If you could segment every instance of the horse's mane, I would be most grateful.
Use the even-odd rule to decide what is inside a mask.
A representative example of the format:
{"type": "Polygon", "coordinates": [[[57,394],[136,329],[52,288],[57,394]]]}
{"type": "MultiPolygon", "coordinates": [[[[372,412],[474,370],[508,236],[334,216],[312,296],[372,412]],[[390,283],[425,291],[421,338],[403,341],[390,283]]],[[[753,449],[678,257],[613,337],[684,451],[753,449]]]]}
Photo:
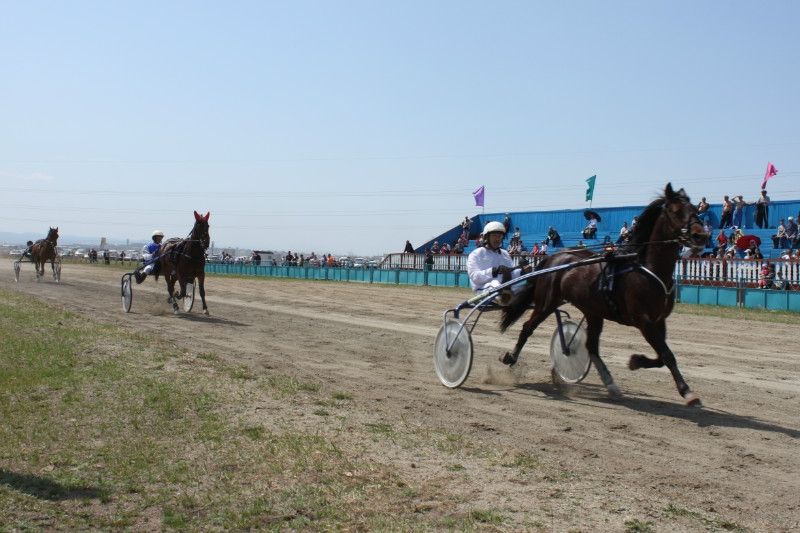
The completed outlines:
{"type": "Polygon", "coordinates": [[[690,202],[689,198],[684,194],[682,189],[678,191],[674,191],[668,186],[665,194],[651,202],[642,212],[639,216],[635,227],[631,233],[628,245],[631,250],[637,252],[641,258],[644,254],[648,243],[651,239],[654,228],[657,221],[663,213],[663,209],[668,199],[667,196],[670,195],[670,199],[680,198],[686,202],[690,202]]]}

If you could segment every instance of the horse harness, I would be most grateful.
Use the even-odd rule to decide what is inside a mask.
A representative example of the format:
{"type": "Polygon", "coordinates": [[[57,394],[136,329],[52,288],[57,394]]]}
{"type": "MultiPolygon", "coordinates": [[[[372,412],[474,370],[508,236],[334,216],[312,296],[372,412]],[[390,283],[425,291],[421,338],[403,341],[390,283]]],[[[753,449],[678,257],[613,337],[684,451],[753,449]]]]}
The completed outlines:
{"type": "Polygon", "coordinates": [[[616,321],[620,320],[622,315],[614,298],[615,289],[616,285],[615,281],[617,277],[637,270],[643,272],[646,276],[655,280],[664,291],[665,299],[665,306],[669,303],[670,299],[674,298],[675,288],[675,284],[671,282],[669,288],[654,272],[639,263],[636,258],[629,255],[617,256],[612,252],[606,254],[607,261],[603,262],[601,270],[598,279],[598,290],[603,297],[604,301],[610,310],[613,317],[616,321]]]}

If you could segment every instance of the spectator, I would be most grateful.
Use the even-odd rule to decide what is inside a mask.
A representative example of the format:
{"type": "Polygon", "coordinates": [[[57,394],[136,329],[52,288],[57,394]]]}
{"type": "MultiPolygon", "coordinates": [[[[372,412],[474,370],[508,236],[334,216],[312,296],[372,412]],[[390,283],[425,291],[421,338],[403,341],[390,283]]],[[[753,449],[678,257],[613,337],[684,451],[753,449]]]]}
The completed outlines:
{"type": "Polygon", "coordinates": [[[558,232],[553,226],[549,226],[547,237],[543,243],[551,245],[554,247],[559,247],[563,246],[560,236],[558,232]]]}
{"type": "Polygon", "coordinates": [[[408,239],[405,244],[404,251],[404,253],[414,253],[414,249],[412,245],[408,239]]]}
{"type": "Polygon", "coordinates": [[[774,278],[772,282],[772,288],[776,290],[789,290],[789,284],[782,274],[782,271],[778,270],[780,271],[775,272],[774,278]]]}
{"type": "Polygon", "coordinates": [[[736,199],[734,203],[733,218],[733,225],[740,228],[746,227],[743,223],[743,218],[744,208],[750,204],[744,201],[743,196],[739,195],[736,199]]]}
{"type": "Polygon", "coordinates": [[[751,239],[748,247],[745,254],[747,259],[763,260],[763,255],[760,250],[755,240],[751,239]]]}
{"type": "Polygon", "coordinates": [[[786,225],[785,232],[785,236],[788,242],[788,246],[792,249],[795,249],[797,242],[798,231],[798,227],[794,220],[794,218],[790,216],[786,225]]]}
{"type": "Polygon", "coordinates": [[[440,248],[440,254],[446,255],[450,253],[450,246],[446,243],[444,243],[440,248]]]}
{"type": "Polygon", "coordinates": [[[791,250],[787,249],[786,248],[780,258],[784,260],[788,260],[792,259],[792,254],[791,250]]]}
{"type": "Polygon", "coordinates": [[[757,226],[762,229],[769,227],[768,220],[768,215],[770,200],[766,190],[762,190],[761,195],[755,203],[756,205],[755,221],[757,226]]]}
{"type": "Polygon", "coordinates": [[[585,248],[586,246],[583,242],[583,240],[579,240],[578,244],[575,246],[578,248],[585,248]]]}
{"type": "Polygon", "coordinates": [[[758,283],[759,288],[764,289],[768,289],[772,288],[773,282],[775,275],[774,265],[769,264],[768,262],[764,262],[761,267],[759,280],[758,283]]]}
{"type": "Polygon", "coordinates": [[[284,259],[284,262],[285,266],[291,266],[294,260],[294,255],[293,257],[292,253],[290,249],[284,259]]]}
{"type": "Polygon", "coordinates": [[[331,267],[335,266],[335,260],[333,256],[329,253],[327,256],[327,262],[326,260],[327,266],[331,267]]]}
{"type": "Polygon", "coordinates": [[[783,218],[781,218],[775,235],[772,236],[773,244],[775,248],[784,248],[788,246],[788,240],[786,236],[786,229],[783,218]]]}
{"type": "Polygon", "coordinates": [[[595,217],[590,217],[588,221],[587,226],[583,229],[582,234],[584,239],[594,239],[596,235],[597,231],[597,221],[595,217]]]}
{"type": "Polygon", "coordinates": [[[125,260],[125,252],[124,250],[120,252],[119,257],[119,261],[122,262],[125,260]]]}
{"type": "Polygon", "coordinates": [[[440,246],[437,240],[436,239],[431,247],[431,252],[434,254],[439,254],[440,252],[440,246]]]}
{"type": "Polygon", "coordinates": [[[521,243],[521,232],[519,227],[515,227],[515,230],[512,236],[510,243],[512,244],[517,243],[517,244],[521,243]]]}
{"type": "Polygon", "coordinates": [[[697,216],[701,221],[706,222],[710,215],[709,209],[711,205],[706,201],[706,197],[702,197],[697,207],[697,216]]]}
{"type": "Polygon", "coordinates": [[[252,264],[256,266],[260,266],[262,258],[258,251],[253,250],[251,257],[252,264]]]}
{"type": "Polygon", "coordinates": [[[453,248],[452,253],[457,254],[463,254],[464,250],[464,244],[463,244],[461,239],[459,239],[456,243],[453,248]]]}
{"type": "Polygon", "coordinates": [[[719,228],[724,229],[732,225],[733,204],[730,200],[728,195],[724,195],[722,206],[722,211],[720,219],[720,223],[719,228]]]}
{"type": "Polygon", "coordinates": [[[707,237],[707,242],[706,246],[711,248],[712,244],[712,228],[708,220],[707,219],[704,223],[704,232],[706,233],[707,237]]]}
{"type": "Polygon", "coordinates": [[[631,235],[632,235],[635,230],[638,223],[638,217],[633,217],[631,223],[629,227],[629,231],[631,235]]]}
{"type": "Polygon", "coordinates": [[[511,218],[509,214],[510,213],[506,213],[503,221],[503,225],[505,229],[505,234],[507,235],[509,231],[511,224],[511,218]]]}
{"type": "Polygon", "coordinates": [[[468,216],[465,216],[465,218],[461,225],[463,231],[467,233],[467,237],[469,235],[469,231],[471,227],[472,222],[468,216]]]}
{"type": "Polygon", "coordinates": [[[723,229],[720,229],[718,235],[716,239],[717,242],[719,255],[722,255],[727,250],[728,240],[725,234],[723,229]]]}
{"type": "Polygon", "coordinates": [[[508,252],[512,257],[520,255],[521,251],[521,247],[520,246],[519,241],[514,241],[509,248],[508,252]]]}
{"type": "Polygon", "coordinates": [[[539,247],[538,243],[534,243],[533,247],[532,247],[530,255],[534,256],[539,255],[540,251],[540,247],[539,247]]]}
{"type": "Polygon", "coordinates": [[[623,224],[619,232],[619,236],[616,242],[617,244],[621,244],[628,241],[629,235],[629,231],[627,222],[623,222],[623,224]]]}
{"type": "Polygon", "coordinates": [[[431,270],[433,267],[434,262],[433,253],[431,249],[432,248],[428,248],[425,253],[425,257],[424,262],[425,266],[425,270],[431,270]]]}
{"type": "Polygon", "coordinates": [[[545,241],[544,240],[542,244],[540,247],[540,255],[545,256],[543,255],[547,255],[548,249],[548,243],[545,241]]]}

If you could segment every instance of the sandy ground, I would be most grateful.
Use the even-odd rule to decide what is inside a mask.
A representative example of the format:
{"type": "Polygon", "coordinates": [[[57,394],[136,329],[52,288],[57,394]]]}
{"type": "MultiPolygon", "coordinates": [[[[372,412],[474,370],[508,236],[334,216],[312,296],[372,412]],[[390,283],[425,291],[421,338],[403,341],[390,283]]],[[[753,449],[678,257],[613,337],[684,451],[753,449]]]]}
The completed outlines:
{"type": "Polygon", "coordinates": [[[637,331],[607,322],[601,341],[601,353],[626,397],[618,402],[609,400],[594,369],[583,383],[562,391],[550,384],[548,354],[554,321],[544,323],[526,345],[518,370],[512,373],[496,359],[515,342],[518,326],[505,336],[498,333],[496,315],[486,314],[475,333],[475,362],[469,379],[460,389],[450,390],[439,384],[432,366],[432,347],[444,310],[468,297],[468,290],[304,281],[211,277],[206,280],[210,317],[200,315],[199,295],[193,313],[174,317],[167,306],[163,281],[134,287],[133,313],[122,312],[119,294],[120,271],[92,265],[64,265],[61,284],[34,281],[31,265],[24,265],[20,283],[14,283],[10,262],[1,262],[0,287],[25,292],[98,321],[169,337],[186,350],[214,351],[225,358],[264,373],[273,369],[353,393],[351,418],[461,436],[480,450],[496,450],[500,456],[534,458],[533,474],[508,467],[478,454],[430,453],[393,446],[372,451],[376,460],[397,469],[409,482],[429,487],[439,497],[427,507],[446,510],[460,506],[500,510],[511,517],[504,527],[512,529],[583,530],[624,530],[628,520],[651,521],[657,530],[732,530],[779,531],[800,530],[800,363],[792,326],[677,314],[668,321],[668,339],[686,379],[705,404],[702,409],[685,408],[667,369],[628,371],[626,364],[631,352],[652,354],[637,331]]]}

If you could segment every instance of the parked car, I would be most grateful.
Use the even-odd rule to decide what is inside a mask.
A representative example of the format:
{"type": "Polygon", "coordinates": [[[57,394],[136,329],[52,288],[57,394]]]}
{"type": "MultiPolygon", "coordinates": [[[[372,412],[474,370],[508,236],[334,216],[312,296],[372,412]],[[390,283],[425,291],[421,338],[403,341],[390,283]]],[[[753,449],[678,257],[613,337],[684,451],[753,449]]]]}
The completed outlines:
{"type": "Polygon", "coordinates": [[[367,261],[365,258],[361,257],[357,257],[353,259],[352,263],[352,267],[355,268],[365,268],[367,265],[367,261]]]}

